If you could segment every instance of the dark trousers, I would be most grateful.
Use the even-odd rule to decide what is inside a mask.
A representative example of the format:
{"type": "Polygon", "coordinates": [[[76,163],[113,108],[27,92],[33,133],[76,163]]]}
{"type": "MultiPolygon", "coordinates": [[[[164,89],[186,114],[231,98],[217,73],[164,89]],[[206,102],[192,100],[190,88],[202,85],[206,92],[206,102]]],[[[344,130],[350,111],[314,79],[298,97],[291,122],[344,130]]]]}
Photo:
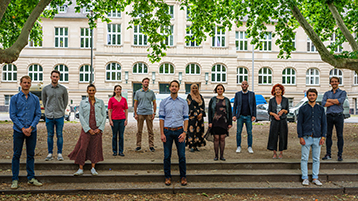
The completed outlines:
{"type": "Polygon", "coordinates": [[[32,132],[30,136],[28,137],[26,136],[21,132],[14,131],[13,136],[13,148],[12,169],[12,180],[19,180],[18,174],[19,176],[20,159],[22,151],[24,140],[26,140],[26,148],[27,158],[26,165],[27,175],[27,179],[30,180],[35,177],[34,168],[34,158],[36,143],[37,135],[37,131],[32,132]]]}
{"type": "Polygon", "coordinates": [[[334,127],[335,125],[337,136],[338,141],[337,142],[338,152],[338,156],[342,156],[344,143],[343,136],[344,119],[344,115],[342,114],[335,115],[329,114],[326,115],[327,119],[327,127],[326,146],[326,154],[331,156],[332,138],[333,125],[334,127]]]}
{"type": "Polygon", "coordinates": [[[185,147],[185,141],[181,142],[179,142],[179,138],[178,140],[179,135],[183,133],[183,129],[181,129],[174,131],[164,129],[164,133],[166,137],[166,141],[167,142],[163,143],[164,149],[164,168],[165,178],[171,178],[171,161],[172,147],[173,141],[175,142],[177,149],[179,160],[180,178],[186,177],[186,168],[185,147]]]}
{"type": "Polygon", "coordinates": [[[125,119],[120,119],[122,120],[111,120],[113,121],[112,134],[113,134],[112,141],[112,147],[113,153],[117,153],[117,135],[119,139],[118,144],[118,153],[123,153],[124,145],[124,136],[123,138],[125,127],[124,125],[125,119]]]}

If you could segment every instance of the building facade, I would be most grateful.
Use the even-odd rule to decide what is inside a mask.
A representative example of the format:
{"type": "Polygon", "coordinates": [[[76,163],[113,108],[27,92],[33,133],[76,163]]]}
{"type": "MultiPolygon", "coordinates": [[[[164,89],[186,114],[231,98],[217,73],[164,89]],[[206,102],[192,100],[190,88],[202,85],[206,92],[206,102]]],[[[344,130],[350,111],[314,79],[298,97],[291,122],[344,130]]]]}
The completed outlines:
{"type": "MultiPolygon", "coordinates": [[[[172,15],[172,35],[164,42],[171,47],[166,51],[167,55],[158,63],[151,63],[147,56],[147,39],[139,26],[127,29],[131,17],[122,13],[114,11],[109,13],[110,23],[98,22],[97,27],[93,30],[94,42],[93,68],[94,76],[94,83],[97,88],[97,97],[107,101],[113,92],[113,87],[117,84],[121,85],[128,99],[129,107],[133,106],[133,96],[135,91],[141,87],[141,81],[145,76],[151,79],[150,88],[159,94],[168,93],[168,83],[175,78],[181,82],[181,88],[179,93],[189,93],[191,84],[197,83],[207,105],[210,98],[214,95],[213,90],[218,83],[222,83],[226,89],[225,96],[233,98],[236,91],[241,90],[240,84],[242,80],[247,80],[257,95],[261,94],[267,99],[271,97],[271,87],[277,83],[282,83],[285,87],[286,91],[285,95],[293,106],[302,99],[306,90],[313,87],[322,93],[330,89],[329,76],[338,76],[341,80],[341,88],[347,91],[351,109],[357,108],[358,86],[358,76],[354,71],[343,69],[336,69],[321,60],[319,54],[301,27],[296,30],[295,46],[297,51],[292,52],[292,58],[286,60],[277,58],[279,47],[274,45],[276,38],[272,37],[273,26],[269,27],[265,36],[262,40],[262,48],[253,52],[250,40],[245,37],[245,27],[234,27],[231,31],[218,29],[213,38],[208,36],[206,41],[201,44],[186,41],[184,36],[191,36],[185,29],[190,26],[185,9],[180,11],[180,5],[174,1],[168,12],[172,15]],[[254,55],[254,69],[252,62],[254,55]]],[[[28,74],[33,78],[33,84],[50,84],[50,72],[55,68],[62,73],[60,83],[68,88],[70,104],[77,105],[87,95],[86,90],[90,77],[91,65],[91,38],[87,16],[88,12],[75,13],[73,6],[59,6],[59,12],[54,19],[42,19],[43,33],[43,41],[41,46],[34,47],[31,42],[21,53],[19,59],[12,64],[2,64],[0,70],[1,75],[0,86],[0,106],[6,107],[9,103],[10,97],[19,91],[19,80],[21,76],[28,74]]],[[[350,50],[349,46],[344,44],[343,49],[350,50]]]]}

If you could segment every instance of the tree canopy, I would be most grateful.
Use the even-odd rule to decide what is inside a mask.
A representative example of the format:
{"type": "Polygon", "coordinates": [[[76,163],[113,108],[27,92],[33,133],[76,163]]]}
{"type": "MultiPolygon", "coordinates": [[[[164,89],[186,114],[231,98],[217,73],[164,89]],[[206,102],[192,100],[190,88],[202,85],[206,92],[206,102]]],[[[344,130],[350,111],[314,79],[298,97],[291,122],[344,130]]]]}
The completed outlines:
{"type": "MultiPolygon", "coordinates": [[[[295,50],[293,43],[296,29],[301,26],[316,48],[323,61],[337,68],[343,68],[358,71],[358,45],[357,41],[358,25],[358,0],[352,0],[220,0],[176,0],[183,10],[188,9],[189,19],[192,23],[190,28],[194,37],[186,39],[193,39],[199,44],[208,36],[214,36],[216,26],[231,30],[233,27],[246,26],[247,37],[252,38],[251,42],[256,48],[260,48],[260,38],[264,37],[267,26],[274,26],[275,30],[271,33],[276,39],[275,43],[280,49],[278,58],[287,59],[291,57],[291,52],[295,50]],[[334,53],[336,49],[342,46],[346,42],[351,48],[340,53],[334,53]],[[334,33],[336,42],[324,46],[324,41],[329,41],[334,33]]],[[[2,0],[0,4],[0,43],[4,46],[0,51],[0,63],[10,63],[17,60],[22,49],[28,44],[28,39],[33,40],[35,44],[41,42],[41,34],[40,17],[52,18],[57,12],[57,6],[72,3],[65,0],[2,0]]],[[[88,15],[90,27],[95,27],[97,20],[110,21],[106,16],[109,11],[114,10],[123,11],[128,6],[133,7],[128,14],[133,17],[129,25],[141,25],[144,34],[148,35],[149,49],[149,56],[152,62],[159,61],[165,54],[167,47],[163,42],[170,33],[170,22],[169,7],[164,0],[113,0],[109,1],[97,0],[78,0],[72,2],[76,4],[76,12],[88,7],[93,11],[94,15],[88,15]]]]}

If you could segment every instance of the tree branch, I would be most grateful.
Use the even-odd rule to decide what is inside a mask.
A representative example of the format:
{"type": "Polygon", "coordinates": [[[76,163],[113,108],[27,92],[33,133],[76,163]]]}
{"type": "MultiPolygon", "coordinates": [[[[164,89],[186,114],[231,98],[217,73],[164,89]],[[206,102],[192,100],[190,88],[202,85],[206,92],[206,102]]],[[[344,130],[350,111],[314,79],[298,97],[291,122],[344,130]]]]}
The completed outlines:
{"type": "Polygon", "coordinates": [[[353,36],[347,28],[341,17],[341,16],[336,7],[333,3],[328,3],[328,6],[334,18],[335,19],[338,26],[342,32],[345,37],[348,41],[353,50],[354,51],[358,51],[358,45],[353,36]]]}
{"type": "Polygon", "coordinates": [[[28,39],[30,32],[34,25],[37,20],[46,7],[52,0],[40,0],[40,2],[39,2],[31,13],[23,27],[21,33],[16,41],[10,48],[0,51],[0,64],[3,63],[11,63],[16,60],[19,56],[19,55],[22,50],[28,43],[28,39]],[[6,57],[10,55],[12,56],[8,57],[6,57]]]}
{"type": "Polygon", "coordinates": [[[6,10],[8,6],[11,1],[12,0],[2,0],[2,2],[0,4],[0,23],[1,21],[3,16],[6,11],[6,10]]]}

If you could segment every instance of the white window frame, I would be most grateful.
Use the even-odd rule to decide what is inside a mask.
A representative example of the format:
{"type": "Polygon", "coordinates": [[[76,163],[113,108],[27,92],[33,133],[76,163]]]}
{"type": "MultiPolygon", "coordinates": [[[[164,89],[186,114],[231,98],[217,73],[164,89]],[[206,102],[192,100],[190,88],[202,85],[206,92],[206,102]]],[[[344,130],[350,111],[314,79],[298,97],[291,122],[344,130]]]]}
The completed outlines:
{"type": "Polygon", "coordinates": [[[168,75],[173,75],[175,72],[175,70],[174,66],[170,63],[162,63],[164,64],[160,65],[159,70],[159,74],[168,75]]]}
{"type": "Polygon", "coordinates": [[[40,40],[38,45],[35,45],[33,40],[30,40],[30,37],[29,40],[27,47],[34,48],[41,48],[42,46],[42,40],[41,42],[40,40]]]}
{"type": "Polygon", "coordinates": [[[354,70],[353,81],[353,85],[358,85],[358,75],[354,70]]]}
{"type": "Polygon", "coordinates": [[[306,72],[306,85],[319,85],[320,83],[320,73],[318,69],[314,68],[309,68],[306,72]]]}
{"type": "Polygon", "coordinates": [[[215,27],[215,34],[213,38],[212,36],[212,47],[226,47],[226,33],[225,28],[221,27],[215,27]]]}
{"type": "Polygon", "coordinates": [[[260,41],[260,46],[259,50],[262,51],[268,52],[272,51],[272,32],[265,32],[263,38],[260,38],[259,43],[260,41]]]}
{"type": "Polygon", "coordinates": [[[185,74],[188,75],[199,75],[201,74],[201,70],[199,65],[195,63],[191,63],[187,65],[185,70],[185,74]]]}
{"type": "Polygon", "coordinates": [[[110,18],[121,18],[121,12],[118,12],[117,8],[116,10],[111,10],[111,11],[107,13],[107,17],[110,18]]]}
{"type": "Polygon", "coordinates": [[[121,45],[121,24],[120,24],[110,23],[112,24],[107,24],[107,45],[110,45],[117,46],[121,45]]]}
{"type": "Polygon", "coordinates": [[[106,72],[105,77],[106,77],[106,81],[122,81],[121,76],[122,78],[122,68],[120,64],[115,62],[110,62],[112,63],[107,64],[106,68],[106,72]]]}
{"type": "Polygon", "coordinates": [[[247,51],[248,49],[248,40],[247,35],[245,31],[236,31],[235,35],[235,39],[236,51],[247,51]]]}
{"type": "MultiPolygon", "coordinates": [[[[82,83],[89,83],[91,74],[91,65],[85,64],[86,65],[82,65],[79,70],[79,82],[82,83]],[[82,81],[81,79],[81,75],[83,75],[82,81]],[[89,69],[87,70],[86,71],[86,66],[89,69]],[[82,69],[84,70],[81,70],[82,69]]],[[[92,77],[93,78],[92,81],[94,81],[94,71],[92,77]]]]}
{"type": "Polygon", "coordinates": [[[307,52],[311,52],[316,53],[317,51],[313,43],[309,37],[307,37],[307,52]]]}
{"type": "MultiPolygon", "coordinates": [[[[186,43],[186,47],[197,47],[200,45],[195,42],[197,41],[190,41],[186,40],[185,43],[186,43]]],[[[189,25],[185,26],[188,27],[186,28],[190,30],[188,31],[186,31],[186,36],[193,38],[193,35],[192,30],[191,30],[189,25]]]]}
{"type": "Polygon", "coordinates": [[[272,78],[273,80],[272,74],[272,70],[268,67],[263,67],[259,70],[258,75],[258,84],[261,85],[272,85],[272,78]],[[266,83],[265,81],[266,79],[266,83]]]}
{"type": "Polygon", "coordinates": [[[216,64],[212,67],[211,72],[211,82],[214,83],[227,83],[227,70],[225,66],[221,64],[216,64]],[[224,80],[226,81],[223,81],[224,80]]]}
{"type": "Polygon", "coordinates": [[[66,27],[55,27],[55,41],[54,39],[55,43],[55,47],[58,48],[68,48],[69,41],[68,36],[68,28],[66,27]],[[58,30],[57,32],[56,34],[56,30],[58,30]],[[61,33],[62,31],[62,35],[61,33]]]}
{"type": "Polygon", "coordinates": [[[9,106],[10,104],[11,97],[14,95],[6,95],[5,93],[4,98],[4,104],[5,106],[9,106]]]}
{"type": "Polygon", "coordinates": [[[63,6],[58,6],[58,13],[67,13],[67,10],[68,6],[66,5],[61,5],[63,6]],[[63,11],[62,9],[63,7],[63,11]]]}
{"type": "Polygon", "coordinates": [[[132,73],[135,74],[148,74],[148,66],[144,63],[139,62],[139,63],[134,64],[132,69],[132,73]],[[142,70],[141,72],[140,70],[140,66],[142,70]]]}
{"type": "Polygon", "coordinates": [[[80,32],[81,36],[80,41],[80,48],[91,48],[91,32],[90,28],[80,28],[80,32]]]}
{"type": "Polygon", "coordinates": [[[59,64],[55,66],[54,70],[58,70],[60,73],[60,77],[59,82],[60,82],[64,83],[69,82],[69,76],[68,67],[66,65],[62,64],[59,64]],[[67,76],[67,81],[66,79],[67,76]]]}
{"type": "MultiPolygon", "coordinates": [[[[330,38],[330,43],[331,45],[336,42],[337,37],[335,33],[334,32],[330,38]]],[[[343,51],[343,47],[339,46],[333,51],[336,53],[341,53],[343,51]]]]}
{"type": "Polygon", "coordinates": [[[171,19],[174,19],[174,13],[175,13],[174,9],[174,5],[169,5],[168,8],[169,6],[168,11],[168,13],[171,17],[171,19]]]}
{"type": "Polygon", "coordinates": [[[147,36],[141,32],[141,26],[139,25],[133,27],[134,38],[133,43],[136,46],[147,46],[148,43],[147,36]]]}
{"type": "Polygon", "coordinates": [[[16,65],[12,64],[5,64],[2,69],[2,82],[17,82],[17,69],[16,65]],[[9,79],[9,75],[11,75],[11,79],[9,79]],[[8,69],[11,68],[11,70],[8,69]]]}
{"type": "Polygon", "coordinates": [[[236,75],[237,80],[237,84],[241,84],[244,80],[249,81],[248,78],[248,69],[244,67],[238,67],[237,70],[237,77],[236,75]]]}
{"type": "MultiPolygon", "coordinates": [[[[172,47],[174,44],[174,25],[170,25],[170,31],[171,31],[170,35],[166,37],[166,38],[163,42],[165,45],[170,46],[172,47]]],[[[163,31],[161,32],[164,34],[167,34],[163,32],[165,31],[163,31]]]]}
{"type": "Polygon", "coordinates": [[[285,68],[282,72],[282,84],[285,85],[296,85],[296,70],[294,68],[288,67],[289,68],[285,68]]]}
{"type": "Polygon", "coordinates": [[[190,20],[190,15],[191,11],[190,10],[190,6],[187,6],[186,9],[186,20],[190,20]]]}
{"type": "Polygon", "coordinates": [[[33,64],[29,66],[28,70],[28,74],[31,78],[32,82],[42,82],[43,80],[43,69],[41,65],[37,64],[33,64]],[[35,67],[37,67],[37,70],[34,70],[35,67]],[[35,80],[35,75],[37,75],[37,77],[35,80]],[[33,69],[30,69],[31,68],[33,69]]]}
{"type": "Polygon", "coordinates": [[[343,86],[343,71],[339,69],[335,68],[333,69],[331,69],[329,73],[329,78],[334,77],[338,77],[340,82],[339,86],[343,86]]]}

